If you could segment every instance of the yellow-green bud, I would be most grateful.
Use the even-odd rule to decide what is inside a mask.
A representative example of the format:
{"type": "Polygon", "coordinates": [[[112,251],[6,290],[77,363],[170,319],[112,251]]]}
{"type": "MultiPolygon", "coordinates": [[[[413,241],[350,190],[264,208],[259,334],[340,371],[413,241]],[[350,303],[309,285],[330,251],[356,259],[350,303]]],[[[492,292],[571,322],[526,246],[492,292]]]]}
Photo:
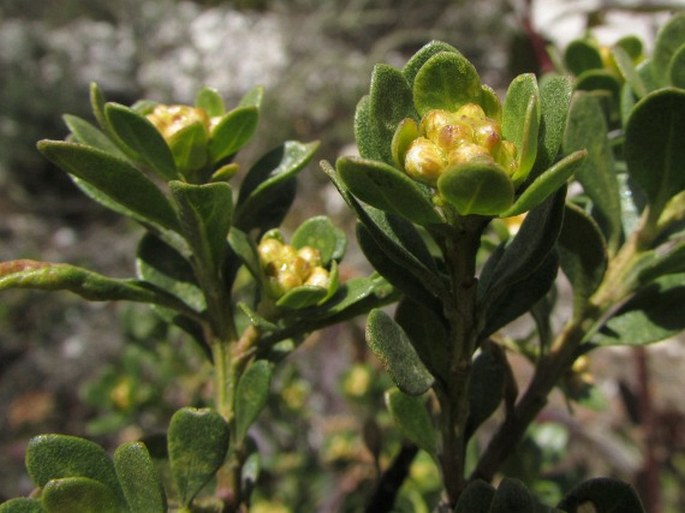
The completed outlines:
{"type": "Polygon", "coordinates": [[[458,109],[456,113],[457,118],[463,120],[470,120],[473,122],[478,122],[487,118],[484,111],[480,105],[473,103],[467,103],[458,109]]]}
{"type": "Polygon", "coordinates": [[[511,141],[503,140],[496,149],[495,154],[495,158],[497,162],[508,174],[513,175],[518,166],[517,159],[517,151],[516,147],[511,141]]]}
{"type": "Polygon", "coordinates": [[[445,110],[440,109],[436,109],[430,111],[424,115],[419,125],[419,129],[420,133],[424,134],[426,138],[436,141],[443,127],[453,124],[458,120],[455,114],[445,110]]]}
{"type": "Polygon", "coordinates": [[[494,161],[494,160],[486,148],[474,143],[468,143],[457,147],[450,151],[448,156],[449,166],[455,166],[463,164],[467,164],[476,161],[494,161]]]}
{"type": "Polygon", "coordinates": [[[308,246],[304,246],[298,250],[298,256],[307,262],[311,267],[315,267],[320,266],[322,262],[320,252],[315,248],[308,246]]]}
{"type": "Polygon", "coordinates": [[[315,266],[311,271],[304,284],[306,285],[319,287],[324,288],[328,288],[330,281],[330,276],[328,271],[324,268],[320,266],[315,266]]]}
{"type": "Polygon", "coordinates": [[[186,105],[168,105],[160,104],[155,107],[151,113],[146,116],[148,120],[152,123],[167,141],[176,133],[186,127],[194,123],[200,122],[206,129],[209,133],[210,125],[210,120],[205,110],[200,108],[193,107],[186,105]]]}
{"type": "Polygon", "coordinates": [[[446,125],[439,131],[436,142],[440,148],[447,152],[456,146],[466,143],[470,143],[474,141],[474,132],[473,127],[468,124],[460,122],[455,122],[454,124],[446,125]]]}
{"type": "Polygon", "coordinates": [[[432,185],[436,184],[437,180],[447,163],[444,152],[433,142],[424,137],[420,137],[412,142],[405,156],[405,171],[412,177],[416,179],[432,185]]]}
{"type": "Polygon", "coordinates": [[[492,153],[497,147],[502,140],[500,133],[500,128],[498,123],[487,118],[474,127],[474,142],[486,148],[488,152],[492,153]]]}
{"type": "Polygon", "coordinates": [[[258,247],[258,251],[261,262],[264,264],[270,263],[274,261],[279,258],[283,249],[283,245],[279,240],[272,238],[267,239],[263,239],[260,243],[258,247]]]}

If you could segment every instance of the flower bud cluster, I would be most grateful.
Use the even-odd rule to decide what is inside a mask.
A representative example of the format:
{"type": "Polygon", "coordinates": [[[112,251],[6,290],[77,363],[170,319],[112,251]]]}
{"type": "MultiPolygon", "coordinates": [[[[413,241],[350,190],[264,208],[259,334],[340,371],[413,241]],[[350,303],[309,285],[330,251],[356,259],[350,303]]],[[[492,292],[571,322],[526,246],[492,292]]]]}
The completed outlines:
{"type": "Polygon", "coordinates": [[[173,136],[185,128],[193,124],[198,123],[205,127],[208,136],[219,118],[210,118],[204,109],[185,105],[170,105],[160,104],[155,106],[151,113],[146,116],[148,120],[152,123],[167,141],[171,140],[173,136]]]}
{"type": "Polygon", "coordinates": [[[270,297],[277,299],[296,287],[309,286],[328,288],[330,283],[329,271],[323,267],[320,252],[315,248],[308,246],[304,246],[298,249],[285,243],[278,238],[267,235],[261,241],[258,246],[258,252],[261,266],[267,279],[266,288],[270,297]]]}
{"type": "Polygon", "coordinates": [[[500,123],[488,117],[480,106],[474,103],[469,103],[464,105],[455,112],[439,109],[428,111],[421,120],[418,129],[419,136],[410,143],[404,155],[404,169],[412,178],[434,186],[444,170],[461,165],[477,162],[492,163],[501,166],[510,176],[516,171],[516,149],[513,143],[502,138],[500,123]]]}

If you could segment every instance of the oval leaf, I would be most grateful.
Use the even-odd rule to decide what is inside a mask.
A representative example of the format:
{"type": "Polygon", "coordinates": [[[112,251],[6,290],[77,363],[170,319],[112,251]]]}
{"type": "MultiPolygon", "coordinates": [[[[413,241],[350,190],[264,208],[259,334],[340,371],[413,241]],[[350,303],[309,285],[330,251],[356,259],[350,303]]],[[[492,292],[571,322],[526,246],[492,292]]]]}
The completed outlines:
{"type": "Polygon", "coordinates": [[[489,513],[530,513],[535,510],[535,502],[531,493],[520,480],[505,477],[499,484],[492,500],[489,513]]]}
{"type": "Polygon", "coordinates": [[[38,148],[47,158],[67,172],[88,183],[127,209],[156,224],[173,230],[178,228],[178,221],[169,201],[155,184],[127,162],[96,148],[68,142],[43,140],[38,143],[38,148]]]}
{"type": "Polygon", "coordinates": [[[603,65],[601,56],[595,45],[583,39],[578,39],[570,43],[567,47],[564,53],[564,64],[573,74],[578,75],[588,70],[595,69],[601,69],[603,65]]]}
{"type": "Polygon", "coordinates": [[[495,493],[495,488],[487,482],[480,480],[475,480],[468,484],[460,496],[453,513],[488,513],[495,493]]]}
{"type": "Polygon", "coordinates": [[[538,206],[561,187],[566,184],[576,170],[587,156],[587,152],[580,150],[569,155],[540,175],[531,183],[526,188],[509,209],[501,213],[499,217],[511,217],[521,214],[538,206]]]}
{"type": "Polygon", "coordinates": [[[438,179],[438,189],[442,197],[463,216],[471,214],[494,216],[509,209],[513,205],[514,189],[512,181],[504,170],[495,164],[483,163],[471,163],[447,170],[438,179]]]}
{"type": "Polygon", "coordinates": [[[685,43],[685,13],[681,13],[672,17],[658,32],[653,52],[652,63],[652,67],[653,74],[659,85],[664,86],[669,83],[669,74],[671,62],[678,49],[685,43]]]}
{"type": "Polygon", "coordinates": [[[685,131],[685,91],[674,89],[662,89],[646,96],[636,105],[626,127],[625,158],[630,175],[643,189],[654,209],[659,213],[668,200],[680,191],[685,190],[685,147],[682,136],[685,131]]]}
{"type": "Polygon", "coordinates": [[[46,510],[50,513],[119,513],[121,509],[112,490],[102,483],[95,480],[83,477],[72,477],[49,481],[42,490],[41,500],[46,510]]]}
{"type": "Polygon", "coordinates": [[[604,228],[611,253],[617,249],[622,236],[622,216],[618,182],[615,175],[612,151],[607,135],[608,131],[604,113],[598,100],[592,94],[585,92],[575,92],[571,102],[563,144],[564,152],[569,154],[579,150],[587,150],[588,156],[576,170],[576,178],[592,201],[594,209],[599,217],[598,224],[604,228]]]}
{"type": "Polygon", "coordinates": [[[417,73],[421,68],[430,58],[439,53],[444,52],[454,53],[460,55],[462,54],[454,47],[442,41],[431,41],[418,50],[408,61],[403,68],[402,71],[409,83],[413,84],[417,73]]]}
{"type": "Polygon", "coordinates": [[[129,508],[130,513],[166,513],[166,499],[158,472],[145,445],[141,442],[128,442],[118,447],[113,456],[116,472],[129,508]]]}
{"type": "Polygon", "coordinates": [[[567,494],[557,507],[570,513],[579,513],[586,510],[581,507],[589,502],[595,513],[645,513],[642,503],[634,490],[629,484],[610,478],[595,478],[586,481],[577,486],[567,494]]]}
{"type": "Polygon", "coordinates": [[[226,254],[227,244],[227,238],[231,224],[233,213],[233,199],[231,186],[225,182],[221,182],[199,185],[190,184],[178,181],[171,181],[169,185],[174,199],[178,207],[179,217],[182,233],[196,256],[211,270],[216,272],[221,265],[226,254]]]}
{"type": "Polygon", "coordinates": [[[422,116],[431,109],[442,109],[455,112],[463,105],[471,102],[478,103],[481,98],[481,85],[480,78],[475,68],[464,56],[457,52],[446,51],[435,54],[426,61],[417,72],[413,85],[413,93],[414,103],[418,112],[422,116]]]}
{"type": "Polygon", "coordinates": [[[347,244],[347,240],[344,232],[333,224],[327,216],[316,216],[307,220],[298,227],[291,238],[291,245],[297,249],[307,246],[317,249],[320,253],[322,264],[325,268],[333,260],[340,260],[343,256],[345,252],[347,244]]]}
{"type": "Polygon", "coordinates": [[[209,151],[212,162],[216,163],[238,152],[249,140],[253,136],[258,124],[259,118],[259,111],[257,107],[251,106],[239,107],[225,114],[218,123],[212,130],[210,136],[209,151]]]}
{"type": "Polygon", "coordinates": [[[76,116],[68,115],[64,115],[63,118],[67,126],[70,130],[74,137],[76,142],[97,148],[126,160],[126,155],[118,148],[106,134],[87,121],[76,116]]]}
{"type": "Polygon", "coordinates": [[[421,398],[406,394],[397,388],[393,388],[385,392],[385,399],[386,405],[399,429],[405,437],[432,456],[436,456],[437,444],[436,431],[426,408],[425,401],[421,398]]]}
{"type": "Polygon", "coordinates": [[[20,497],[18,498],[11,499],[0,504],[0,513],[46,513],[46,512],[41,503],[36,499],[20,497]]]}
{"type": "Polygon", "coordinates": [[[342,157],[335,163],[340,177],[350,192],[366,203],[381,210],[399,215],[415,223],[424,225],[440,223],[441,219],[432,203],[428,191],[402,172],[387,164],[381,162],[351,157],[342,157]]]}
{"type": "Polygon", "coordinates": [[[223,462],[228,448],[229,440],[229,428],[227,423],[220,414],[208,408],[200,409],[186,407],[176,412],[171,419],[167,436],[168,450],[172,476],[182,505],[187,507],[205,484],[211,479],[223,462]]]}
{"type": "Polygon", "coordinates": [[[98,445],[88,440],[73,436],[56,434],[38,435],[31,439],[26,450],[26,467],[29,474],[36,485],[44,488],[50,481],[59,480],[63,478],[84,478],[98,483],[121,505],[125,504],[123,494],[119,486],[113,463],[102,448],[98,445]]]}
{"type": "Polygon", "coordinates": [[[295,193],[295,184],[294,177],[310,161],[318,147],[319,142],[303,143],[295,141],[288,141],[263,156],[248,172],[242,184],[237,203],[234,222],[235,226],[248,233],[252,228],[258,227],[265,231],[270,228],[279,225],[293,201],[295,193]]]}
{"type": "Polygon", "coordinates": [[[432,386],[434,379],[421,361],[405,332],[391,317],[381,310],[375,309],[368,315],[366,331],[366,340],[372,350],[382,363],[399,389],[407,394],[415,396],[421,395],[432,386]]]}
{"type": "Polygon", "coordinates": [[[381,156],[382,161],[390,165],[393,161],[391,154],[392,140],[397,127],[404,118],[412,118],[416,116],[413,101],[411,88],[403,73],[389,65],[379,64],[374,67],[371,81],[368,108],[368,114],[365,118],[365,122],[370,125],[367,130],[375,135],[374,145],[381,156]]]}
{"type": "Polygon", "coordinates": [[[236,443],[241,444],[245,437],[250,426],[252,425],[267,402],[273,370],[273,365],[269,362],[265,360],[257,360],[250,365],[239,380],[236,392],[235,414],[236,430],[236,443]]]}
{"type": "Polygon", "coordinates": [[[163,179],[167,180],[179,178],[170,149],[161,134],[151,122],[131,108],[115,103],[107,103],[105,107],[105,115],[112,130],[124,145],[126,153],[136,160],[144,163],[163,179]]]}
{"type": "Polygon", "coordinates": [[[488,343],[482,347],[481,351],[472,363],[470,382],[468,394],[469,404],[469,416],[466,428],[466,437],[470,438],[479,426],[492,415],[499,405],[504,395],[505,380],[507,373],[507,361],[502,349],[494,343],[488,343]]]}
{"type": "Polygon", "coordinates": [[[608,264],[608,257],[605,239],[595,221],[581,209],[570,203],[566,205],[564,220],[558,243],[561,267],[572,285],[573,291],[573,305],[574,317],[578,320],[582,316],[590,297],[601,283],[608,264]]]}
{"type": "Polygon", "coordinates": [[[216,89],[205,86],[199,90],[195,98],[194,106],[205,110],[209,117],[213,117],[222,116],[225,112],[225,106],[222,98],[216,89]]]}
{"type": "Polygon", "coordinates": [[[557,75],[545,75],[542,79],[540,85],[540,103],[541,115],[537,147],[538,151],[534,167],[531,174],[534,178],[549,168],[556,160],[561,147],[573,86],[567,76],[557,75]]]}
{"type": "Polygon", "coordinates": [[[512,178],[517,185],[527,177],[534,164],[537,154],[538,135],[541,117],[540,102],[540,93],[535,75],[529,73],[517,76],[511,83],[507,91],[502,114],[502,134],[505,139],[513,143],[517,149],[518,159],[518,168],[512,178]]]}

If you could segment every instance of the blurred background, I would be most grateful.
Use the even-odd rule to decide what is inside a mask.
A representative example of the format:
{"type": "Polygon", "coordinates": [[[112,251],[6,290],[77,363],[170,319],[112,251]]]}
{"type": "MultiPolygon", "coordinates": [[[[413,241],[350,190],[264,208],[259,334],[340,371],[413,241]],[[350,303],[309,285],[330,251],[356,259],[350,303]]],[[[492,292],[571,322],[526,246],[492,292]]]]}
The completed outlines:
{"type": "MultiPolygon", "coordinates": [[[[625,33],[637,33],[649,45],[661,20],[684,3],[576,0],[430,0],[119,0],[2,0],[0,7],[0,260],[27,258],[75,263],[115,277],[132,276],[138,228],[83,197],[65,174],[49,165],[34,149],[37,139],[64,137],[63,112],[90,119],[88,84],[97,82],[108,98],[128,105],[141,97],[169,103],[191,103],[202,84],[218,88],[230,107],[253,85],[264,84],[266,93],[258,134],[239,159],[247,163],[284,139],[321,140],[316,161],[354,152],[352,126],[355,103],[367,91],[372,66],[379,61],[401,66],[411,54],[433,38],[453,44],[476,65],[484,81],[501,91],[516,73],[541,70],[540,49],[549,43],[562,47],[589,28],[609,44],[625,33]]],[[[205,401],[208,368],[200,351],[178,333],[161,325],[147,308],[125,304],[87,303],[72,295],[11,291],[0,295],[0,500],[31,492],[22,464],[27,439],[41,432],[60,432],[90,437],[108,447],[147,434],[161,432],[175,408],[205,401]]],[[[384,466],[402,442],[382,409],[382,391],[389,385],[364,347],[362,320],[322,332],[305,343],[281,370],[273,390],[280,390],[253,435],[264,456],[264,473],[254,510],[267,513],[359,511],[373,484],[378,465],[384,466]]],[[[634,481],[645,469],[640,417],[629,408],[645,381],[633,370],[648,357],[624,349],[598,353],[592,364],[597,393],[572,416],[562,400],[530,434],[531,457],[512,462],[511,470],[522,475],[542,475],[529,483],[551,502],[580,477],[604,473],[634,481]]],[[[685,406],[681,400],[682,341],[658,344],[649,350],[649,380],[654,389],[654,408],[663,418],[663,432],[649,442],[660,446],[661,512],[685,511],[685,406]]],[[[328,214],[352,236],[352,218],[315,164],[301,174],[299,198],[288,222],[292,227],[311,215],[328,214]]],[[[423,512],[440,487],[433,463],[419,456],[397,510],[423,512]]],[[[349,276],[369,271],[353,243],[343,269],[349,276]]]]}

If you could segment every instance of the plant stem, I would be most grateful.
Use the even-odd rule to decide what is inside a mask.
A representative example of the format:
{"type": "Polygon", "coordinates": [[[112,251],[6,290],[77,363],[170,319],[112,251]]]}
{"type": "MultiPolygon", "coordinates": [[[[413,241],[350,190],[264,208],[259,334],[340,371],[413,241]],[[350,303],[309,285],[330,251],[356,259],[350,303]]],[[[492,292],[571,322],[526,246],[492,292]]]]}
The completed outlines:
{"type": "Polygon", "coordinates": [[[476,301],[477,297],[476,256],[480,243],[480,238],[484,223],[478,218],[473,224],[469,225],[465,223],[454,231],[451,235],[440,241],[444,257],[450,273],[452,284],[453,305],[445,305],[445,315],[449,322],[451,343],[451,361],[446,383],[435,388],[440,407],[440,430],[442,438],[442,445],[439,457],[445,489],[445,502],[452,507],[457,501],[466,484],[464,471],[466,442],[465,429],[469,414],[468,393],[472,356],[477,344],[477,326],[476,301]]]}

